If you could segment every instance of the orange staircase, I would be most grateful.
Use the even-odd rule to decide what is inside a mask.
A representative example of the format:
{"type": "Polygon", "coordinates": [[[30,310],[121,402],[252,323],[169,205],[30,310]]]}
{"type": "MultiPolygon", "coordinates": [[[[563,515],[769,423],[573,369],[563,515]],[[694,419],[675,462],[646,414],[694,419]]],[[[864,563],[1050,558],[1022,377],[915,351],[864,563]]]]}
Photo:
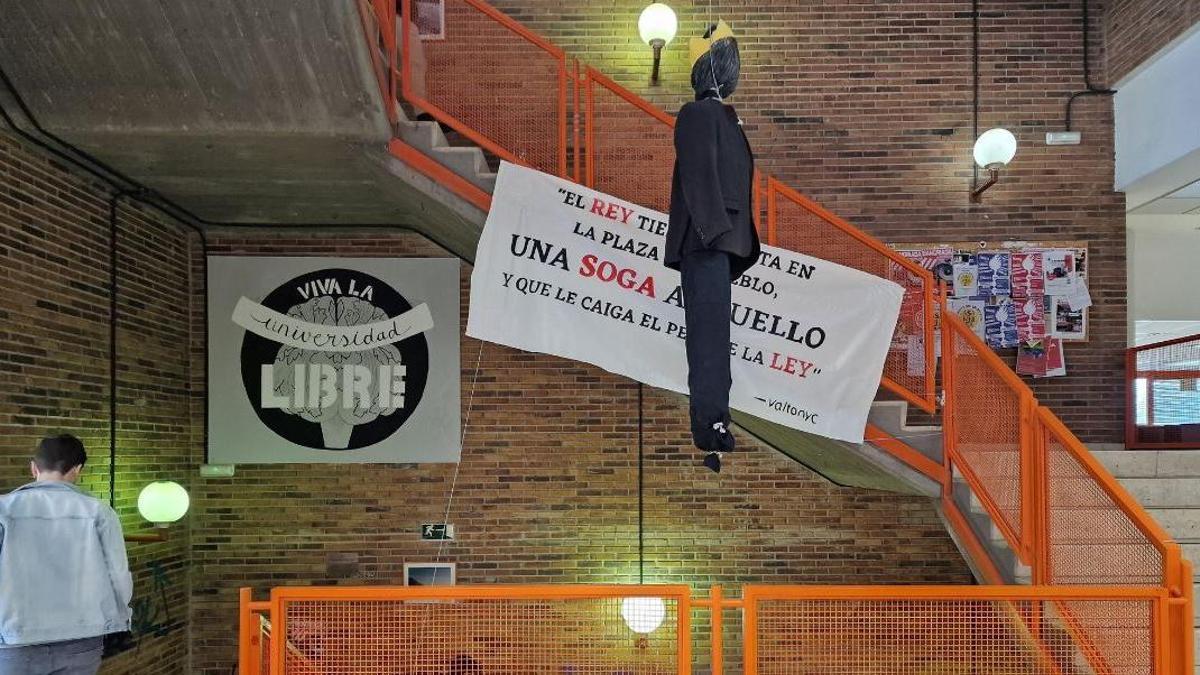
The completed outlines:
{"type": "MultiPolygon", "coordinates": [[[[894,280],[906,289],[903,306],[881,385],[888,393],[942,419],[942,448],[937,461],[876,426],[868,427],[868,442],[938,485],[940,510],[985,587],[745,587],[741,599],[724,599],[719,588],[706,600],[681,587],[465,587],[454,589],[276,589],[269,603],[243,598],[243,673],[324,672],[365,673],[382,658],[409,665],[393,672],[420,672],[421,650],[458,650],[477,658],[487,672],[692,672],[691,613],[708,611],[712,673],[720,672],[725,641],[720,620],[726,610],[740,610],[743,666],[746,673],[1000,673],[1189,675],[1194,672],[1192,570],[1177,545],[1008,366],[951,313],[931,274],[767,174],[755,180],[755,204],[765,241],[894,280]],[[299,658],[286,640],[273,640],[268,669],[256,668],[252,645],[263,643],[253,613],[266,614],[277,633],[291,637],[289,617],[315,611],[347,641],[329,646],[323,656],[299,658]],[[669,605],[664,632],[640,652],[606,642],[620,628],[619,607],[631,595],[660,597],[669,605]],[[925,353],[923,372],[912,374],[906,357],[913,342],[925,353]],[[1021,575],[999,568],[995,546],[1004,546],[1021,575]],[[940,392],[934,351],[939,329],[942,348],[940,392]],[[334,668],[333,654],[349,654],[357,665],[334,668]],[[591,619],[580,618],[578,603],[593,603],[591,619]],[[520,627],[528,615],[542,618],[520,627]]],[[[480,0],[445,0],[446,39],[413,44],[409,30],[410,0],[360,0],[380,88],[397,131],[392,154],[485,213],[490,203],[491,174],[481,150],[659,210],[667,210],[673,118],[480,0]],[[450,148],[433,124],[408,121],[399,101],[429,113],[479,148],[450,148]],[[413,62],[427,63],[425,73],[413,73],[413,62]]]]}

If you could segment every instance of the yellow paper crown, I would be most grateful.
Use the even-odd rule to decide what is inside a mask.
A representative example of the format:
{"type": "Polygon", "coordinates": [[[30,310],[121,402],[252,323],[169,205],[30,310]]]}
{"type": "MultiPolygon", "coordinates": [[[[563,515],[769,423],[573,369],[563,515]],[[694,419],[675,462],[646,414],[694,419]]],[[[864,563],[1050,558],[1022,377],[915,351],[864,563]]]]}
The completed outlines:
{"type": "Polygon", "coordinates": [[[694,66],[697,61],[706,53],[708,52],[712,44],[718,40],[728,37],[735,37],[733,32],[729,26],[723,20],[719,20],[716,27],[712,33],[708,38],[698,37],[694,37],[689,40],[690,65],[694,66]]]}

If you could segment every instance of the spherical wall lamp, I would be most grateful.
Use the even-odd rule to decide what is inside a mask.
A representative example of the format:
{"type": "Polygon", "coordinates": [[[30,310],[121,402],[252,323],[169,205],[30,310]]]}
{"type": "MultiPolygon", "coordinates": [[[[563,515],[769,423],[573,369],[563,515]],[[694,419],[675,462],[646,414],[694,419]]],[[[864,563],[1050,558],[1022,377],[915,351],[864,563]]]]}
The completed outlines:
{"type": "Polygon", "coordinates": [[[181,519],[187,512],[190,502],[187,491],[180,484],[170,481],[156,481],[143,488],[138,498],[138,509],[143,518],[152,523],[157,527],[165,527],[181,519]]]}
{"type": "Polygon", "coordinates": [[[972,203],[981,203],[982,193],[998,182],[1000,170],[1009,164],[1016,154],[1017,144],[1015,136],[1008,129],[998,128],[993,128],[980,135],[976,141],[973,150],[973,156],[976,164],[990,173],[989,179],[983,183],[972,188],[971,199],[972,203]]]}
{"type": "Polygon", "coordinates": [[[656,85],[658,81],[662,49],[674,38],[677,30],[677,18],[673,10],[664,3],[653,3],[646,7],[639,16],[638,27],[641,39],[653,48],[653,67],[651,79],[651,84],[656,85]]]}
{"type": "Polygon", "coordinates": [[[658,597],[628,597],[623,600],[621,608],[621,614],[626,624],[632,631],[641,635],[646,635],[658,629],[666,618],[666,608],[663,599],[658,597]]]}

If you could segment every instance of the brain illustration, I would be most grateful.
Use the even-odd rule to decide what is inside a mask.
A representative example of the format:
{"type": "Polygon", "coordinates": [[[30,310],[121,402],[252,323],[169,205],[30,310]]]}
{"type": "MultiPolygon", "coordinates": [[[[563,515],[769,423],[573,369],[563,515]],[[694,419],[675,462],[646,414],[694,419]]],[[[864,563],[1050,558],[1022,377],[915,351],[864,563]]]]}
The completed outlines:
{"type": "MultiPolygon", "coordinates": [[[[383,415],[392,415],[401,405],[403,389],[397,390],[392,381],[381,381],[375,376],[382,366],[402,366],[401,354],[395,346],[389,344],[355,352],[331,352],[303,349],[285,345],[279,351],[275,361],[273,386],[276,393],[293,401],[293,405],[285,408],[283,412],[320,424],[324,442],[327,448],[347,448],[355,426],[368,423],[383,415]],[[311,397],[303,394],[297,398],[302,402],[295,404],[295,365],[309,365],[308,373],[321,373],[321,366],[332,366],[337,376],[323,381],[322,386],[327,392],[331,386],[336,388],[336,396],[311,397]],[[387,408],[380,405],[380,387],[392,387],[387,408]],[[347,384],[356,374],[365,375],[360,381],[360,386],[347,390],[347,384]]],[[[360,298],[321,296],[291,307],[287,313],[290,317],[317,324],[332,326],[354,326],[385,320],[389,317],[383,310],[360,298]]]]}

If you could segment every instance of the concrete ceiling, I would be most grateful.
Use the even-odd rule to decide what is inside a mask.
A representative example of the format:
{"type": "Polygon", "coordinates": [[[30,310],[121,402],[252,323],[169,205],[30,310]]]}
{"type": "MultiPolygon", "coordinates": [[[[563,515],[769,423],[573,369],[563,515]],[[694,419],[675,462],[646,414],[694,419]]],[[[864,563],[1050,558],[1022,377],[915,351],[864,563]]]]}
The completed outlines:
{"type": "MultiPolygon", "coordinates": [[[[356,0],[297,0],[258,2],[231,0],[0,0],[0,64],[43,127],[159,192],[207,221],[352,224],[376,223],[450,228],[462,225],[463,209],[428,202],[438,189],[395,161],[385,149],[393,134],[378,87],[356,0]]],[[[470,237],[464,232],[437,231],[440,240],[470,237]]],[[[0,102],[11,111],[13,100],[0,93],[0,102]]]]}

